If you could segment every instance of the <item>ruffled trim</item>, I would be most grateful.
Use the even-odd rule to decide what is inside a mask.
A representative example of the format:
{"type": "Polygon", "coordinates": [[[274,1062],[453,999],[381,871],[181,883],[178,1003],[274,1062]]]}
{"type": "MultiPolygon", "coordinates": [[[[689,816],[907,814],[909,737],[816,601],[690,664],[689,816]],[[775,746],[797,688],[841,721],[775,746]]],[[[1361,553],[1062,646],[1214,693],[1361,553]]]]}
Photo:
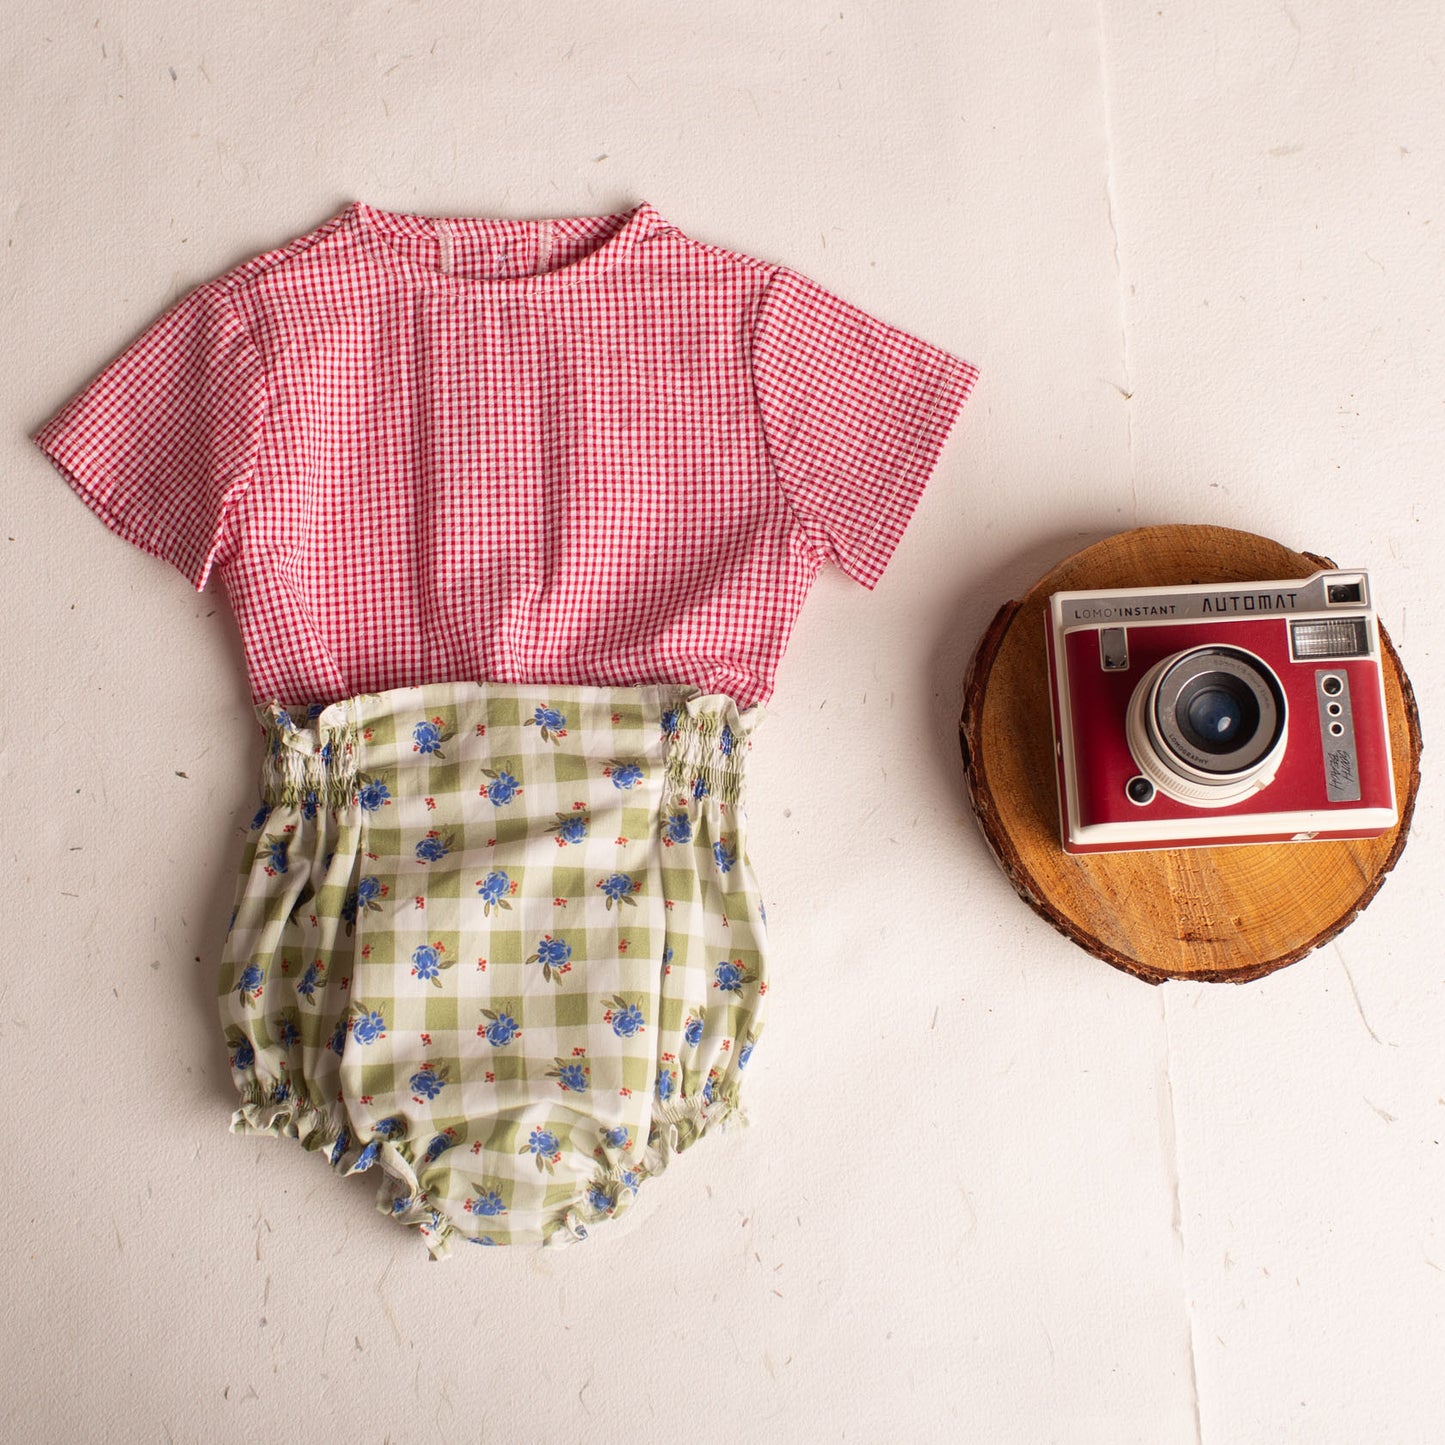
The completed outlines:
{"type": "Polygon", "coordinates": [[[708,1103],[700,1094],[655,1105],[645,1158],[646,1171],[649,1176],[662,1173],[674,1157],[688,1149],[707,1133],[749,1125],[748,1116],[734,1093],[716,1096],[708,1103]]]}
{"type": "Polygon", "coordinates": [[[241,1103],[231,1117],[230,1132],[240,1134],[261,1134],[298,1139],[308,1151],[324,1150],[329,1153],[345,1129],[345,1124],[334,1121],[324,1110],[299,1097],[290,1083],[281,1080],[269,1085],[254,1080],[241,1088],[241,1103]]]}
{"type": "MultiPolygon", "coordinates": [[[[300,1097],[285,1080],[267,1084],[254,1080],[241,1088],[241,1103],[231,1117],[230,1132],[297,1139],[307,1151],[320,1153],[337,1174],[351,1175],[381,1164],[383,1173],[374,1204],[378,1212],[418,1231],[433,1261],[448,1257],[458,1242],[487,1245],[511,1243],[505,1224],[494,1232],[475,1235],[458,1227],[447,1213],[437,1208],[420,1185],[414,1166],[394,1141],[385,1139],[357,1140],[345,1119],[300,1097]]],[[[644,1180],[663,1166],[652,1164],[653,1151],[650,1140],[645,1159],[634,1165],[599,1167],[577,1197],[541,1224],[541,1244],[552,1249],[587,1240],[590,1227],[626,1214],[644,1180]],[[606,1206],[592,1202],[595,1194],[606,1195],[606,1206]]],[[[520,1244],[537,1246],[538,1235],[530,1230],[520,1244]]]]}
{"type": "Polygon", "coordinates": [[[345,1120],[297,1095],[290,1083],[252,1081],[241,1087],[241,1103],[232,1116],[229,1132],[297,1139],[307,1151],[321,1153],[333,1170],[342,1176],[363,1172],[380,1163],[384,1176],[379,1186],[376,1204],[379,1211],[419,1231],[433,1260],[444,1257],[450,1252],[454,1227],[445,1215],[431,1206],[410,1162],[394,1142],[384,1139],[358,1140],[345,1120]]]}

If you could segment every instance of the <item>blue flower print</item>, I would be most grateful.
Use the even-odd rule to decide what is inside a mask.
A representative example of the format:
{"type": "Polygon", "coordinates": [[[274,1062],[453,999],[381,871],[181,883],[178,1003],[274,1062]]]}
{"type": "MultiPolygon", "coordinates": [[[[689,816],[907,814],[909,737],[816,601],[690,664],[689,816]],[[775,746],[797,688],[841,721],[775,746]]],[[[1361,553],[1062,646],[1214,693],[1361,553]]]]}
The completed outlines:
{"type": "Polygon", "coordinates": [[[678,732],[679,724],[678,712],[674,709],[668,709],[663,712],[661,719],[661,724],[664,735],[670,737],[678,732]]]}
{"type": "Polygon", "coordinates": [[[521,1030],[513,1017],[505,1012],[483,1009],[483,1015],[489,1022],[478,1030],[480,1034],[494,1047],[505,1047],[520,1035],[521,1030]]]}
{"type": "Polygon", "coordinates": [[[357,1043],[364,1045],[372,1045],[386,1036],[386,1025],[382,1014],[376,1010],[367,1010],[362,1004],[353,1005],[357,1010],[351,1032],[357,1043]]]}
{"type": "Polygon", "coordinates": [[[334,1143],[329,1156],[329,1161],[334,1167],[341,1158],[350,1142],[350,1132],[343,1128],[334,1143]]]}
{"type": "Polygon", "coordinates": [[[448,1133],[442,1133],[433,1137],[428,1143],[424,1157],[427,1163],[433,1162],[456,1143],[455,1138],[448,1133]]]}
{"type": "Polygon", "coordinates": [[[264,866],[269,875],[287,873],[289,865],[289,852],[290,840],[289,835],[275,838],[267,838],[262,840],[262,850],[265,861],[264,866]]]}
{"type": "Polygon", "coordinates": [[[611,1006],[604,1015],[604,1021],[609,1022],[615,1035],[624,1038],[630,1038],[645,1030],[645,1019],[638,1003],[629,1003],[619,996],[615,996],[610,1001],[611,1006]]]}
{"type": "Polygon", "coordinates": [[[752,1055],[755,1045],[755,1041],[749,1041],[744,1044],[737,1057],[737,1067],[741,1070],[746,1068],[752,1055]]]}
{"type": "Polygon", "coordinates": [[[674,948],[669,944],[664,950],[662,961],[665,967],[671,966],[674,956],[674,948]]]}
{"type": "Polygon", "coordinates": [[[732,732],[730,726],[725,722],[720,733],[719,747],[724,756],[732,756],[735,748],[735,736],[732,732]]]}
{"type": "Polygon", "coordinates": [[[588,1188],[586,1195],[586,1202],[595,1211],[611,1214],[616,1206],[616,1201],[606,1188],[598,1185],[593,1185],[588,1188]]]}
{"type": "Polygon", "coordinates": [[[525,722],[527,726],[537,725],[545,742],[555,742],[566,734],[566,717],[558,710],[547,705],[543,705],[536,708],[532,717],[525,722]]]}
{"type": "Polygon", "coordinates": [[[410,1204],[410,1198],[407,1196],[395,1196],[392,1201],[392,1211],[393,1215],[399,1215],[405,1212],[410,1204]]]}
{"type": "Polygon", "coordinates": [[[619,790],[627,791],[635,788],[644,776],[643,770],[638,763],[630,761],[614,761],[609,766],[607,772],[611,779],[613,786],[619,790]]]}
{"type": "Polygon", "coordinates": [[[348,894],[342,905],[341,915],[347,927],[348,934],[352,932],[355,921],[362,909],[381,912],[381,904],[378,900],[386,895],[386,888],[376,876],[368,875],[361,879],[357,888],[348,894]]]}
{"type": "Polygon", "coordinates": [[[563,1060],[559,1058],[555,1060],[556,1068],[548,1071],[546,1076],[557,1079],[560,1088],[565,1092],[581,1093],[590,1090],[590,1070],[584,1059],[563,1060]]]}
{"type": "Polygon", "coordinates": [[[373,1129],[374,1134],[380,1139],[393,1139],[401,1136],[405,1133],[406,1123],[403,1117],[397,1116],[392,1116],[376,1123],[373,1129]]]}
{"type": "Polygon", "coordinates": [[[441,1092],[448,1080],[448,1070],[444,1067],[438,1068],[430,1063],[426,1063],[410,1077],[408,1082],[414,1096],[426,1101],[434,1100],[441,1092]]]}
{"type": "Polygon", "coordinates": [[[703,1031],[703,1017],[696,1015],[690,1015],[685,1022],[683,1036],[685,1042],[689,1045],[695,1047],[701,1042],[703,1031]]]}
{"type": "Polygon", "coordinates": [[[441,718],[437,718],[417,723],[412,731],[413,751],[442,759],[446,758],[440,746],[453,736],[454,732],[444,732],[441,718]]]}
{"type": "Polygon", "coordinates": [[[640,1188],[641,1176],[636,1170],[624,1170],[620,1177],[620,1182],[631,1194],[636,1194],[640,1188]]]}
{"type": "Polygon", "coordinates": [[[730,872],[736,862],[736,853],[729,850],[724,841],[720,840],[714,843],[712,851],[716,863],[720,871],[725,875],[730,872]]]}
{"type": "Polygon", "coordinates": [[[257,964],[250,964],[243,969],[235,989],[242,997],[243,1001],[253,1001],[262,995],[264,972],[257,964]]]}
{"type": "Polygon", "coordinates": [[[271,807],[263,803],[253,817],[249,825],[250,830],[254,831],[263,828],[271,813],[271,807]]]}
{"type": "Polygon", "coordinates": [[[601,889],[606,900],[606,906],[610,911],[614,903],[636,908],[636,901],[633,895],[640,887],[628,873],[617,872],[609,875],[598,882],[597,886],[601,889]]]}
{"type": "Polygon", "coordinates": [[[513,887],[510,877],[504,870],[497,869],[490,872],[478,882],[478,893],[483,902],[483,911],[485,916],[489,916],[493,907],[510,911],[511,905],[507,898],[513,887]]]}
{"type": "Polygon", "coordinates": [[[492,780],[480,790],[496,808],[511,803],[523,790],[517,779],[505,769],[499,770],[483,769],[483,776],[492,780]]]}
{"type": "Polygon", "coordinates": [[[311,790],[305,795],[301,806],[303,817],[309,821],[314,820],[319,809],[319,799],[315,791],[311,790]]]}
{"type": "Polygon", "coordinates": [[[385,782],[376,778],[364,778],[359,775],[357,780],[361,785],[357,796],[357,800],[362,809],[368,812],[375,812],[392,800],[385,782]]]}
{"type": "Polygon", "coordinates": [[[285,732],[293,732],[299,729],[287,710],[283,708],[278,708],[275,713],[275,724],[278,730],[285,732]]]}
{"type": "Polygon", "coordinates": [[[325,966],[322,960],[318,959],[307,966],[301,977],[296,984],[296,990],[299,996],[307,1003],[316,1003],[316,990],[325,966]]]}
{"type": "Polygon", "coordinates": [[[581,843],[588,835],[590,821],[586,813],[556,813],[557,822],[549,827],[548,831],[555,833],[559,846],[581,843]]]}
{"type": "Polygon", "coordinates": [[[556,1135],[548,1129],[538,1127],[531,1131],[526,1145],[517,1152],[520,1154],[530,1154],[534,1156],[538,1171],[554,1172],[554,1166],[560,1157],[560,1145],[556,1135]]]}
{"type": "Polygon", "coordinates": [[[699,775],[694,779],[691,790],[692,798],[698,802],[708,796],[710,790],[707,781],[703,776],[699,775]]]}
{"type": "Polygon", "coordinates": [[[411,958],[413,976],[424,982],[430,982],[438,988],[442,987],[441,971],[452,966],[453,960],[442,957],[442,949],[438,946],[423,944],[414,949],[411,958]]]}
{"type": "Polygon", "coordinates": [[[667,845],[689,843],[692,837],[692,827],[686,812],[677,811],[670,814],[665,821],[663,842],[667,845]]]}
{"type": "Polygon", "coordinates": [[[300,1042],[301,1036],[298,1024],[293,1012],[285,1011],[278,1017],[278,1025],[277,1038],[281,1046],[288,1050],[300,1042]]]}
{"type": "Polygon", "coordinates": [[[419,862],[427,863],[439,861],[450,853],[454,839],[450,837],[442,838],[432,831],[415,845],[415,856],[419,862]]]}
{"type": "Polygon", "coordinates": [[[607,1146],[621,1150],[625,1150],[631,1147],[631,1138],[629,1132],[625,1126],[618,1126],[605,1129],[602,1134],[603,1141],[607,1146]]]}
{"type": "Polygon", "coordinates": [[[272,1100],[277,1103],[285,1102],[291,1095],[291,1087],[288,1083],[283,1082],[276,1084],[272,1092],[272,1100]]]}
{"type": "Polygon", "coordinates": [[[338,1022],[332,1035],[327,1044],[327,1048],[339,1056],[343,1053],[347,1034],[347,1023],[345,1017],[338,1022]]]}
{"type": "Polygon", "coordinates": [[[672,1098],[676,1091],[676,1075],[674,1071],[664,1068],[659,1071],[656,1082],[656,1095],[659,1101],[665,1103],[672,1098]]]}
{"type": "Polygon", "coordinates": [[[226,1030],[225,1041],[231,1052],[230,1062],[232,1067],[240,1071],[251,1069],[255,1062],[255,1053],[253,1044],[238,1028],[232,1027],[226,1030]]]}
{"type": "Polygon", "coordinates": [[[704,1104],[710,1105],[714,1099],[714,1091],[716,1075],[715,1072],[710,1072],[702,1091],[702,1097],[704,1104]]]}
{"type": "Polygon", "coordinates": [[[547,936],[538,945],[538,958],[545,963],[554,965],[564,961],[570,957],[571,949],[565,941],[547,936]]]}
{"type": "Polygon", "coordinates": [[[731,962],[723,961],[716,966],[714,986],[724,992],[733,993],[740,992],[743,986],[755,980],[756,975],[744,969],[740,960],[731,962]]]}
{"type": "Polygon", "coordinates": [[[380,1141],[374,1140],[367,1144],[358,1157],[353,1167],[354,1172],[363,1172],[372,1166],[375,1162],[381,1147],[380,1141]]]}
{"type": "Polygon", "coordinates": [[[502,1196],[497,1189],[484,1187],[478,1195],[467,1200],[465,1206],[466,1210],[476,1216],[496,1217],[507,1212],[502,1196]]]}
{"type": "Polygon", "coordinates": [[[541,962],[544,980],[560,983],[563,974],[571,971],[572,946],[563,938],[546,935],[539,941],[536,951],[525,960],[527,964],[541,962]]]}

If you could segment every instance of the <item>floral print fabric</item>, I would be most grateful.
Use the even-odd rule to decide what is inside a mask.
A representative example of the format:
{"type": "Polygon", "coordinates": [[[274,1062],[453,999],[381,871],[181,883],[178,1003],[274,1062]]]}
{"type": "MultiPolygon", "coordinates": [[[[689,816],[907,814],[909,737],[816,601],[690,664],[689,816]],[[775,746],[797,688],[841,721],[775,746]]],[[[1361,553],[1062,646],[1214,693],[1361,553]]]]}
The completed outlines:
{"type": "Polygon", "coordinates": [[[739,1087],[760,1031],[765,993],[763,910],[746,852],[742,765],[757,712],[685,687],[543,689],[505,684],[443,683],[354,698],[297,718],[276,704],[264,711],[263,804],[251,825],[221,971],[219,1009],[240,1100],[232,1130],[295,1137],[344,1174],[378,1168],[378,1209],[419,1230],[434,1258],[455,1243],[569,1242],[627,1208],[646,1179],[738,1106],[739,1087]]]}

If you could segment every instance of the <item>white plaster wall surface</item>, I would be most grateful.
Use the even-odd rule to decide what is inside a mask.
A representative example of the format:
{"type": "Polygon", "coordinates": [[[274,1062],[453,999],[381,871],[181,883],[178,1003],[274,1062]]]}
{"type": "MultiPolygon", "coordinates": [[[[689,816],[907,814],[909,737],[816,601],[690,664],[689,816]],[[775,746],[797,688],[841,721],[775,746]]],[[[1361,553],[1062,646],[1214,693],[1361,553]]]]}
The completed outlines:
{"type": "Polygon", "coordinates": [[[1441,702],[1440,469],[1445,456],[1443,15],[1434,0],[952,3],[517,4],[104,1],[86,9],[15,0],[0,14],[4,501],[5,691],[0,707],[7,915],[0,1026],[12,1164],[3,1199],[8,1258],[0,1428],[12,1440],[1436,1442],[1445,1418],[1445,971],[1440,942],[1441,811],[1429,766],[1411,841],[1390,883],[1338,941],[1271,979],[1243,987],[1142,986],[1077,951],[1014,898],[970,822],[953,737],[964,664],[993,609],[1072,548],[1136,523],[1214,521],[1369,567],[1432,737],[1441,702]],[[253,808],[256,736],[226,604],[107,534],[24,437],[184,290],[318,223],[355,196],[392,209],[528,216],[593,213],[646,199],[694,236],[792,265],[857,303],[975,361],[983,378],[891,570],[873,595],[827,575],[804,612],[753,756],[753,855],[769,898],[775,984],[745,1129],[705,1142],[584,1248],[540,1254],[474,1251],[434,1266],[413,1237],[373,1211],[371,1181],[341,1180],[290,1142],[229,1135],[230,1087],[211,994],[241,829],[253,808]]]}

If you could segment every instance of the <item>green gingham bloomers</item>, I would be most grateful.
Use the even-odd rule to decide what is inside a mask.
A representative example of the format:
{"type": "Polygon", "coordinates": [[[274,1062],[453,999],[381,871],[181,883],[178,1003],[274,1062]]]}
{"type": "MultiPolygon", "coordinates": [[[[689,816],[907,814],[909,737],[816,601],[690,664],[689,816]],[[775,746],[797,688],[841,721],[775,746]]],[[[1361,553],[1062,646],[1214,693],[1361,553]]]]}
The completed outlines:
{"type": "Polygon", "coordinates": [[[344,1174],[378,1167],[378,1209],[419,1229],[433,1258],[461,1239],[478,1244],[567,1243],[627,1208],[645,1179],[737,1107],[740,1082],[760,1030],[764,995],[764,913],[745,847],[743,765],[757,711],[687,687],[607,688],[450,682],[359,696],[297,719],[275,703],[264,712],[263,806],[252,823],[222,965],[219,1007],[240,1099],[232,1130],[295,1137],[344,1174]]]}

